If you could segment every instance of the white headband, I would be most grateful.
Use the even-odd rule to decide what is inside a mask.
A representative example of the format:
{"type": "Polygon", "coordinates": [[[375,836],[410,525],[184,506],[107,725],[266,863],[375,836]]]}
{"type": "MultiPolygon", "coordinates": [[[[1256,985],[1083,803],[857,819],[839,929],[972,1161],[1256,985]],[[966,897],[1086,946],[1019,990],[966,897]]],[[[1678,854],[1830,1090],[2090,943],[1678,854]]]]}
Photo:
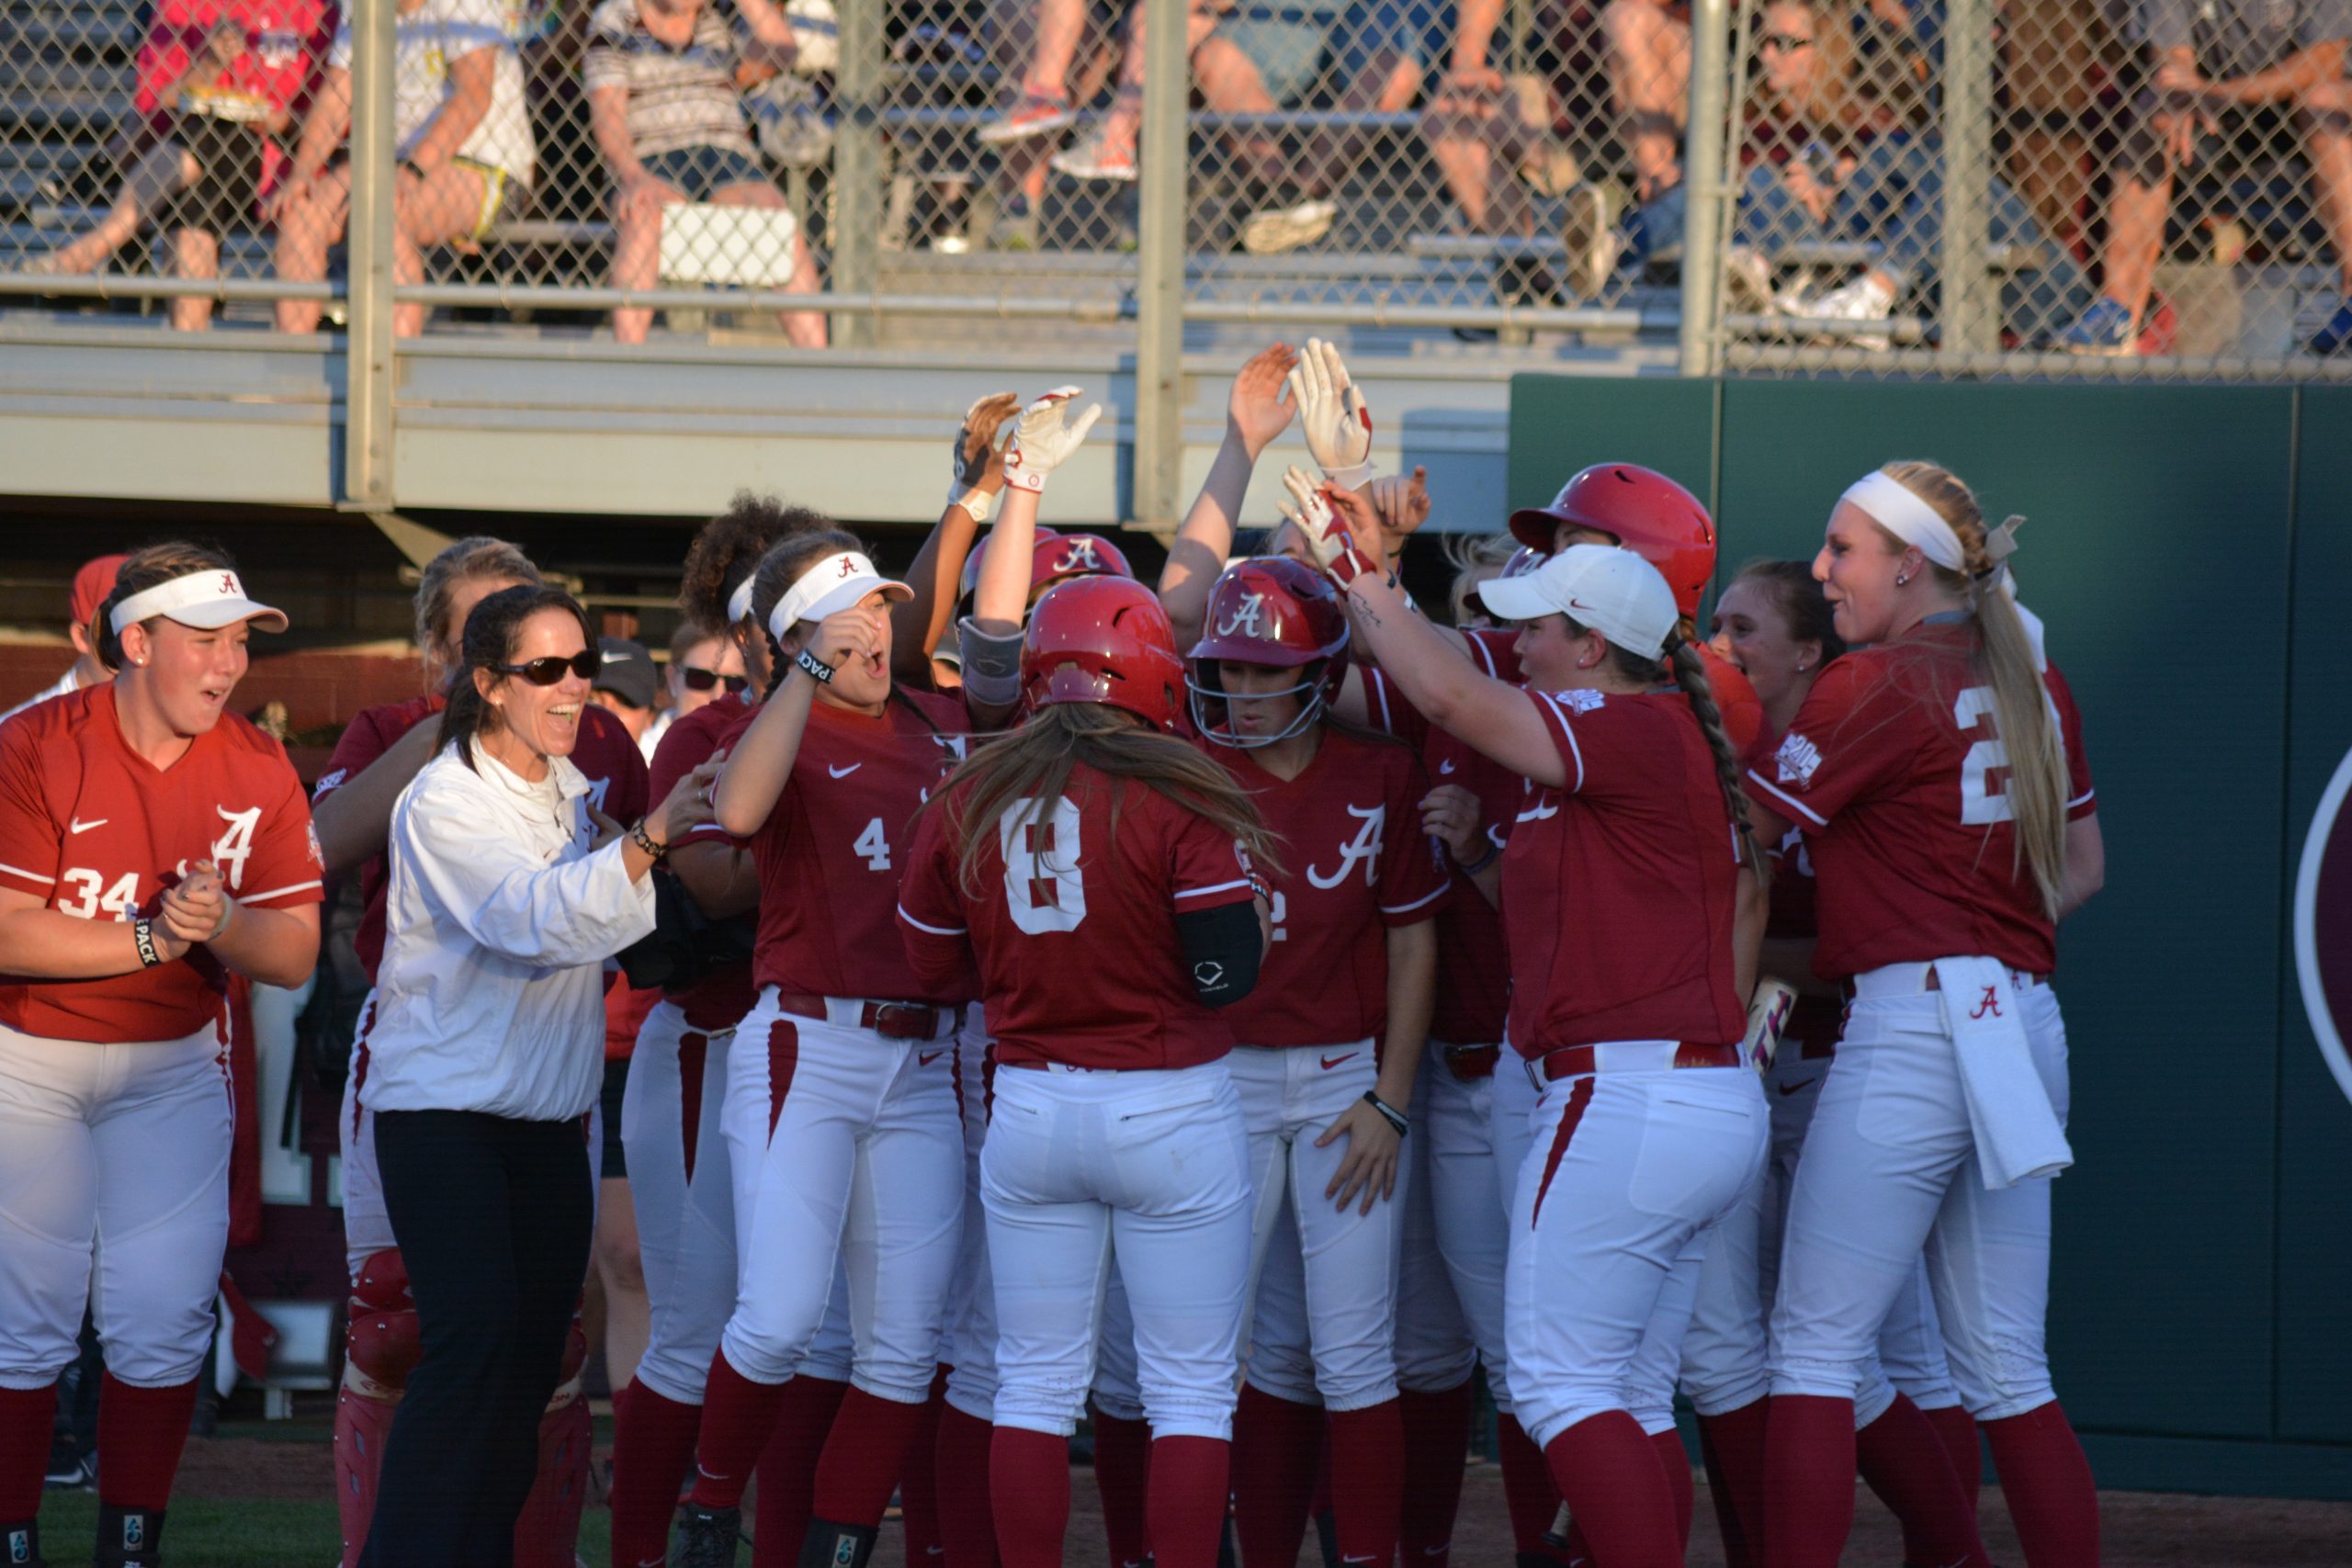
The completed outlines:
{"type": "Polygon", "coordinates": [[[116,603],[109,615],[110,626],[118,635],[130,626],[160,615],[202,629],[217,629],[249,618],[263,624],[259,629],[284,632],[288,619],[279,611],[248,598],[235,571],[209,569],[171,579],[116,603]]]}
{"type": "Polygon", "coordinates": [[[1849,486],[1839,499],[1859,508],[1902,542],[1918,548],[1932,563],[1951,570],[1962,570],[1966,556],[1957,534],[1934,508],[1902,483],[1882,472],[1872,471],[1849,486]]]}
{"type": "Polygon", "coordinates": [[[804,571],[781,598],[768,618],[768,630],[779,643],[793,626],[804,620],[821,620],[828,615],[854,606],[876,589],[897,592],[889,596],[900,599],[911,598],[911,591],[903,584],[883,578],[867,556],[858,551],[843,551],[820,559],[804,571]]]}
{"type": "Polygon", "coordinates": [[[739,623],[751,614],[752,605],[752,590],[756,572],[745,578],[730,596],[727,605],[728,625],[731,626],[739,623]]]}

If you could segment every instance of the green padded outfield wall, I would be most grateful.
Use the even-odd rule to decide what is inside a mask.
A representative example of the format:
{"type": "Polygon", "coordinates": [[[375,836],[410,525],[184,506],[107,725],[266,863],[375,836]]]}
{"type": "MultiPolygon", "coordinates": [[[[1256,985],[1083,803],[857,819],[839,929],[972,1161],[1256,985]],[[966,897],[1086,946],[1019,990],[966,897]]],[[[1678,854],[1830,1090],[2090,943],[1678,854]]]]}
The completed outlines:
{"type": "Polygon", "coordinates": [[[1835,496],[1860,473],[1894,457],[1934,457],[1972,482],[1990,516],[2027,515],[2016,570],[2082,704],[2108,857],[2107,889],[2064,929],[2059,986],[2070,1027],[2075,1167],[2058,1181],[2050,1343],[2059,1388],[2105,1485],[2352,1498],[2352,1103],[2329,1070],[2305,1013],[2290,933],[2293,886],[2315,807],[2352,746],[2352,688],[2344,628],[2352,617],[2352,389],[1592,379],[1525,376],[1513,382],[1510,471],[1512,505],[1541,504],[1577,467],[1615,457],[1659,467],[1710,501],[1721,527],[1724,573],[1758,556],[1813,554],[1835,496]]]}

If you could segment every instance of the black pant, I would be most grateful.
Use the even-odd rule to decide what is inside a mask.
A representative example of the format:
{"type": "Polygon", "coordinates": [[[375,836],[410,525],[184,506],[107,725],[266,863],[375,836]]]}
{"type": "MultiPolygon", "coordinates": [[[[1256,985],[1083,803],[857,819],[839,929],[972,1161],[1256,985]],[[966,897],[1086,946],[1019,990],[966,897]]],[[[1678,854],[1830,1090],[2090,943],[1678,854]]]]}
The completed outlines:
{"type": "Polygon", "coordinates": [[[423,1350],[388,1436],[375,1514],[361,1568],[506,1568],[513,1561],[512,1532],[535,1479],[539,1417],[558,1383],[565,1341],[588,1265],[594,1214],[588,1159],[580,1122],[534,1122],[462,1111],[385,1111],[375,1117],[376,1151],[384,1198],[419,1312],[423,1350]]]}

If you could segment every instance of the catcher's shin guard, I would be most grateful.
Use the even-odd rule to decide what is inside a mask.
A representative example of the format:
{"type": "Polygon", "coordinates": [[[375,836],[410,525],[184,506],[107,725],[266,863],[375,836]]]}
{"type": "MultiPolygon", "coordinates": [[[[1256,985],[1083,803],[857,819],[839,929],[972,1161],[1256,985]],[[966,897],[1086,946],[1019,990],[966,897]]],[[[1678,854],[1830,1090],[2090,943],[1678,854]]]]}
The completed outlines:
{"type": "Polygon", "coordinates": [[[360,1267],[349,1303],[345,1365],[334,1430],[335,1488],[343,1545],[343,1568],[356,1568],[364,1549],[375,1506],[383,1448],[408,1376],[421,1355],[420,1329],[398,1250],[386,1249],[369,1256],[360,1267]]]}
{"type": "Polygon", "coordinates": [[[537,1467],[532,1489],[516,1521],[514,1540],[514,1568],[574,1568],[577,1542],[588,1491],[594,1435],[592,1415],[581,1387],[588,1347],[576,1317],[568,1336],[561,1382],[549,1401],[539,1426],[537,1467]]]}

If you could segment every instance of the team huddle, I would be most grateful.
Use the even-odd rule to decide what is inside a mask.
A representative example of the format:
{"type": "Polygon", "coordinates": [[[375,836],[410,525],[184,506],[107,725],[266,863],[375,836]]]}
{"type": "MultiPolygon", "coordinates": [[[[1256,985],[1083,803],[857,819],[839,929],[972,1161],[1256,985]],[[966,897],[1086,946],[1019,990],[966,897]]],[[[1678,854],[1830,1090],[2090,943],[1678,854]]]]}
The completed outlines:
{"type": "Polygon", "coordinates": [[[2052,1178],[2071,1162],[2054,929],[2101,881],[2098,825],[2073,698],[2008,581],[2017,520],[1991,528],[1961,479],[1928,462],[1892,462],[1831,499],[1819,555],[1743,567],[1697,621],[1719,550],[1704,505],[1662,474],[1602,462],[1460,558],[1450,626],[1405,593],[1398,562],[1431,508],[1422,478],[1373,472],[1371,411],[1333,348],[1268,348],[1235,379],[1225,443],[1152,587],[1107,538],[1041,525],[1045,492],[1095,423],[1072,389],[974,404],[956,437],[949,503],[902,581],[823,515],[742,495],[686,556],[681,610],[722,635],[735,689],[669,726],[650,762],[588,693],[600,654],[585,613],[509,544],[461,539],[424,569],[417,605],[427,694],[356,719],[308,805],[280,749],[226,710],[252,631],[285,628],[217,553],[170,544],[128,557],[96,621],[111,679],[0,724],[0,1541],[32,1563],[50,1412],[87,1301],[105,1345],[98,1563],[154,1564],[227,1232],[220,997],[234,978],[298,985],[315,957],[324,876],[360,873],[368,993],[340,1122],[352,1303],[334,1452],[346,1565],[571,1564],[592,1447],[576,1314],[593,1225],[606,975],[653,986],[619,1113],[651,1308],[650,1343],[615,1404],[611,1561],[639,1568],[756,1563],[864,1568],[896,1495],[912,1561],[1023,1568],[1060,1563],[1070,1520],[1069,1438],[1088,1416],[1112,1562],[1287,1567],[1319,1518],[1338,1564],[1447,1562],[1483,1370],[1519,1563],[1654,1568],[1684,1561],[1696,1491],[1672,1406],[1688,1395],[1729,1562],[1831,1568],[1847,1540],[1857,1471],[1900,1518],[1909,1565],[1989,1564],[1974,1517],[1981,1438],[1991,1447],[2031,1568],[2098,1562],[2097,1496],[2043,1354],[2052,1178]],[[1240,500],[1264,448],[1297,421],[1312,454],[1258,554],[1236,553],[1240,500]]]}

